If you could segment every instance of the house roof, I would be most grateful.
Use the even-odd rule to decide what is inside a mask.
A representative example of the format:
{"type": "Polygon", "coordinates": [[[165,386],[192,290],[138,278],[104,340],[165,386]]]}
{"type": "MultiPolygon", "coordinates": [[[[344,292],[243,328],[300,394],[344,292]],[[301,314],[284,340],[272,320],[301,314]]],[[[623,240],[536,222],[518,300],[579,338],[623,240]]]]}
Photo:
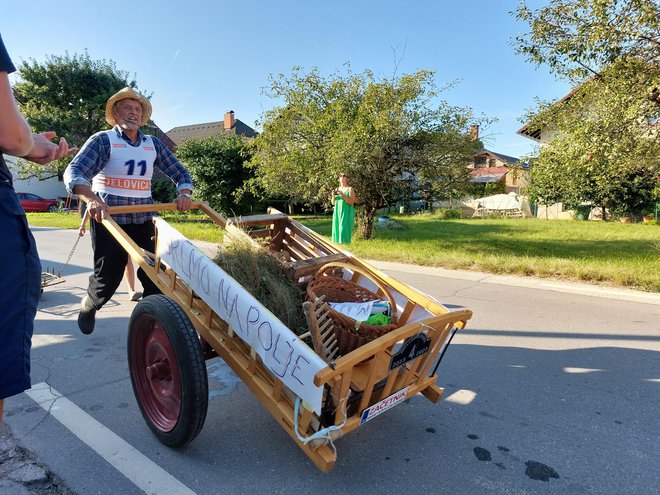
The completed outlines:
{"type": "MultiPolygon", "coordinates": [[[[157,138],[173,153],[176,151],[176,145],[167,135],[153,120],[149,120],[148,125],[150,129],[146,132],[149,134],[153,134],[157,138]]],[[[154,167],[153,179],[160,179],[167,178],[167,175],[162,172],[158,167],[154,167]]]]}
{"type": "Polygon", "coordinates": [[[182,126],[175,127],[166,133],[169,138],[177,145],[185,141],[193,139],[202,139],[221,134],[236,134],[251,138],[257,135],[256,131],[241,121],[236,118],[235,125],[230,129],[225,129],[223,120],[219,121],[182,126]]]}
{"type": "Polygon", "coordinates": [[[508,173],[509,169],[506,167],[486,167],[482,168],[476,168],[470,170],[470,182],[475,183],[493,183],[498,182],[508,173]]]}
{"type": "Polygon", "coordinates": [[[519,158],[498,153],[492,151],[484,148],[474,155],[476,156],[484,154],[488,154],[501,160],[507,163],[512,165],[516,164],[519,160],[519,158]]]}
{"type": "Polygon", "coordinates": [[[176,150],[176,145],[165,132],[160,129],[151,119],[148,124],[152,125],[155,131],[154,134],[173,154],[176,150]]]}
{"type": "MultiPolygon", "coordinates": [[[[516,133],[523,136],[536,141],[540,143],[541,137],[541,129],[539,128],[532,127],[532,123],[528,122],[521,127],[516,133]]],[[[582,85],[579,85],[571,90],[571,91],[555,103],[554,105],[558,105],[563,103],[569,100],[578,92],[582,85]]]]}

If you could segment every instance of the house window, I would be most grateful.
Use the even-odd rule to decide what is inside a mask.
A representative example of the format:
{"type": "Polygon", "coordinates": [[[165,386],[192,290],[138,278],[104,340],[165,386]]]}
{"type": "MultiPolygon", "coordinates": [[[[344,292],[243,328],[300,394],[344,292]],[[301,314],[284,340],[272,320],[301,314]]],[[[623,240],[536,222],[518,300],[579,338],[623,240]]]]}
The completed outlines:
{"type": "Polygon", "coordinates": [[[478,156],[476,157],[475,158],[475,167],[484,167],[486,164],[486,157],[484,156],[478,156]]]}
{"type": "Polygon", "coordinates": [[[491,167],[495,167],[496,165],[495,159],[493,158],[489,158],[488,161],[488,166],[491,167]]]}

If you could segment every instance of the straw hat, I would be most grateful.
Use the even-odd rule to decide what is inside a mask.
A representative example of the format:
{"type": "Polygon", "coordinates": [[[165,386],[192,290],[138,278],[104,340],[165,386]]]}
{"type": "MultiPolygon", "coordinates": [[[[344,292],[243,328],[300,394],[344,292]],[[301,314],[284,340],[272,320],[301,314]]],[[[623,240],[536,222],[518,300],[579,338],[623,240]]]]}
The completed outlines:
{"type": "Polygon", "coordinates": [[[150,101],[145,97],[129,87],[126,87],[121,90],[109,98],[107,102],[105,111],[106,121],[113,126],[117,124],[113,112],[113,108],[114,104],[123,99],[133,99],[137,101],[141,104],[143,111],[141,125],[145,125],[150,119],[152,112],[152,107],[150,101]]]}

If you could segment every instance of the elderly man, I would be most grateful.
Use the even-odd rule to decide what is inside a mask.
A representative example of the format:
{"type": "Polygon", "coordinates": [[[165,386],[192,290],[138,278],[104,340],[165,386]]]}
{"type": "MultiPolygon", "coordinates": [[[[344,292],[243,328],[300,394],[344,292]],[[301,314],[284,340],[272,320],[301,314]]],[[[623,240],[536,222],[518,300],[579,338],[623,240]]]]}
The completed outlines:
{"type": "MultiPolygon", "coordinates": [[[[82,300],[78,323],[81,332],[88,335],[94,331],[96,313],[114,294],[122,279],[128,254],[112,235],[100,222],[108,216],[108,206],[152,204],[151,181],[155,166],[176,183],[179,195],[175,200],[180,211],[187,211],[191,205],[192,182],[189,173],[173,154],[155,137],[143,134],[139,128],[150,120],[152,109],[149,100],[131,88],[126,87],[108,99],[105,111],[106,121],[114,127],[110,130],[99,132],[90,137],[66,169],[64,179],[67,189],[81,198],[86,203],[91,215],[90,230],[94,255],[94,271],[90,278],[87,294],[82,300]]],[[[138,245],[150,252],[154,252],[154,234],[153,213],[116,214],[112,217],[138,245]]],[[[156,286],[140,268],[137,274],[144,288],[144,296],[160,293],[156,286]]]]}

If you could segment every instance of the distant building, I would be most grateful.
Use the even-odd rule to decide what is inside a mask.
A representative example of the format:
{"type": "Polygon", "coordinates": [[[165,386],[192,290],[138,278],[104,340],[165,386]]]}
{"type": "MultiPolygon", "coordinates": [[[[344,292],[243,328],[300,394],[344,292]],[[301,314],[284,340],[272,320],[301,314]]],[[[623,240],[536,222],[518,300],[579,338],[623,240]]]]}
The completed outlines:
{"type": "Polygon", "coordinates": [[[68,196],[61,176],[55,175],[46,179],[41,180],[37,177],[33,177],[28,179],[19,179],[19,168],[17,162],[17,158],[7,155],[3,155],[7,165],[13,176],[13,186],[16,192],[26,192],[34,194],[46,199],[64,199],[68,196]]]}
{"type": "MultiPolygon", "coordinates": [[[[541,126],[537,126],[530,122],[523,125],[516,133],[538,143],[542,146],[552,141],[557,134],[557,130],[545,125],[541,126]]],[[[573,219],[577,213],[572,210],[568,210],[563,202],[559,202],[551,205],[537,205],[537,210],[536,217],[542,219],[573,219]]],[[[556,106],[560,106],[568,102],[578,91],[580,87],[580,85],[572,90],[562,98],[553,104],[556,106]]]]}
{"type": "MultiPolygon", "coordinates": [[[[470,172],[471,182],[477,184],[482,183],[493,183],[504,182],[504,192],[508,193],[511,192],[519,193],[521,188],[529,182],[529,164],[525,162],[521,162],[519,158],[502,154],[484,148],[475,154],[472,163],[468,165],[470,172]]],[[[474,140],[478,140],[478,125],[472,126],[472,136],[474,140]]]]}
{"type": "Polygon", "coordinates": [[[210,122],[176,127],[165,133],[177,146],[186,141],[196,139],[203,139],[218,135],[229,134],[234,134],[250,138],[256,137],[257,133],[254,129],[236,118],[233,110],[225,113],[223,121],[210,122]]]}

